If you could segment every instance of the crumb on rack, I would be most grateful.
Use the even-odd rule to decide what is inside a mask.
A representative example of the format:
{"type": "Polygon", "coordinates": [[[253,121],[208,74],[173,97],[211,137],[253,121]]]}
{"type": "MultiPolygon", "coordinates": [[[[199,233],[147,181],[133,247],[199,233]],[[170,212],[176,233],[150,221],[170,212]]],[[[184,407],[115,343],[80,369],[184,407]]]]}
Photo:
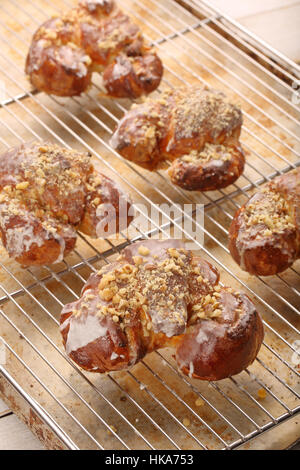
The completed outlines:
{"type": "Polygon", "coordinates": [[[109,425],[109,428],[111,429],[107,429],[107,434],[111,435],[113,433],[110,431],[114,431],[112,432],[117,433],[117,428],[113,425],[109,425]]]}
{"type": "Polygon", "coordinates": [[[266,398],[267,394],[266,390],[262,388],[258,390],[257,394],[259,399],[263,399],[266,398]]]}
{"type": "Polygon", "coordinates": [[[198,407],[200,407],[204,405],[205,403],[203,399],[199,398],[197,398],[195,402],[195,405],[198,407]]]}

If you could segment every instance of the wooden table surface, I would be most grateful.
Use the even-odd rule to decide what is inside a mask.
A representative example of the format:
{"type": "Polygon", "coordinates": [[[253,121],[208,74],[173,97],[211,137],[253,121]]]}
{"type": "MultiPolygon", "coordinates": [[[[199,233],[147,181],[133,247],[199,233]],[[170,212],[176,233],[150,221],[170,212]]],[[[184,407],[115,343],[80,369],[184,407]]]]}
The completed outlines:
{"type": "MultiPolygon", "coordinates": [[[[246,0],[239,2],[235,0],[211,0],[211,4],[215,6],[238,21],[251,31],[275,48],[296,62],[300,63],[300,0],[295,1],[290,0],[246,0]]],[[[43,449],[42,445],[26,426],[13,414],[8,410],[6,405],[0,400],[0,449],[30,449],[34,450],[43,449]]],[[[300,450],[300,443],[294,449],[300,450]]]]}

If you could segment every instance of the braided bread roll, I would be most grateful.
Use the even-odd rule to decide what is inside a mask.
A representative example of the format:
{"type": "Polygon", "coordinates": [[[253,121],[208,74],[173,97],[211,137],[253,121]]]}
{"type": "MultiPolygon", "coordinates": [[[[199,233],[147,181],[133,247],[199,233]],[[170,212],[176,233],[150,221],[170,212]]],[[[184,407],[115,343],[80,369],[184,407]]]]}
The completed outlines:
{"type": "Polygon", "coordinates": [[[236,213],[230,227],[229,234],[229,249],[235,261],[246,271],[252,274],[267,276],[282,272],[292,265],[300,256],[300,167],[284,175],[277,177],[272,181],[266,184],[247,201],[236,213]]]}
{"type": "Polygon", "coordinates": [[[91,155],[60,147],[53,144],[44,144],[32,142],[13,148],[0,156],[0,235],[4,246],[10,256],[23,265],[46,265],[61,261],[75,246],[77,236],[76,229],[92,237],[105,237],[112,234],[108,232],[108,219],[105,212],[106,204],[110,204],[115,210],[115,233],[126,228],[132,219],[128,214],[131,204],[129,199],[115,184],[112,180],[97,171],[91,163],[91,155]]]}
{"type": "Polygon", "coordinates": [[[195,378],[206,380],[219,380],[238,373],[247,367],[255,358],[258,353],[263,337],[263,328],[261,320],[253,304],[247,296],[227,287],[220,287],[219,282],[219,273],[211,264],[183,248],[184,244],[177,240],[144,240],[135,243],[124,249],[116,261],[103,267],[98,273],[91,275],[83,289],[81,298],[77,301],[66,305],[63,309],[61,317],[61,330],[63,341],[67,354],[79,365],[88,371],[101,373],[125,369],[139,362],[146,354],[163,347],[174,347],[178,366],[183,373],[195,378]]]}
{"type": "Polygon", "coordinates": [[[113,148],[117,150],[123,157],[149,170],[153,170],[164,167],[166,161],[172,162],[169,173],[172,182],[177,185],[187,190],[194,190],[205,191],[223,188],[234,182],[243,172],[245,160],[244,154],[239,142],[242,123],[242,114],[240,109],[228,101],[224,94],[213,89],[194,87],[166,91],[158,98],[149,98],[142,104],[133,106],[120,122],[110,142],[113,148]]]}
{"type": "Polygon", "coordinates": [[[79,95],[87,89],[91,82],[93,72],[103,73],[103,82],[108,94],[113,97],[122,97],[135,98],[149,93],[158,87],[163,73],[162,63],[156,54],[152,52],[145,44],[140,30],[117,6],[113,0],[81,0],[76,8],[70,10],[60,17],[54,17],[44,23],[34,34],[26,62],[25,70],[33,86],[39,90],[59,96],[70,96],[79,95]]]}

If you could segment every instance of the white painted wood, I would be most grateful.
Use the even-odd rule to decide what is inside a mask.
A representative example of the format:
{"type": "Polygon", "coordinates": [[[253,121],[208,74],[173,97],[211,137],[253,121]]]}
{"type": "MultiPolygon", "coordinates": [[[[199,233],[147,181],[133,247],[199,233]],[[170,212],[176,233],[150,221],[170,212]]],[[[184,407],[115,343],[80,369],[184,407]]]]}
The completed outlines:
{"type": "Polygon", "coordinates": [[[296,62],[300,62],[300,2],[296,5],[260,14],[239,19],[240,23],[268,43],[273,47],[287,56],[296,62]]]}
{"type": "Polygon", "coordinates": [[[10,415],[0,419],[0,450],[43,450],[44,448],[40,441],[34,436],[27,426],[23,423],[14,415],[10,415]]]}
{"type": "Polygon", "coordinates": [[[210,0],[211,5],[217,7],[225,13],[236,19],[241,19],[241,18],[259,14],[264,12],[268,12],[287,7],[299,4],[300,2],[299,0],[263,0],[265,1],[257,0],[246,0],[242,1],[234,0],[210,0]]]}
{"type": "Polygon", "coordinates": [[[210,3],[239,22],[252,32],[265,41],[271,46],[296,62],[300,62],[300,0],[249,0],[240,2],[235,0],[211,0],[210,3]]]}

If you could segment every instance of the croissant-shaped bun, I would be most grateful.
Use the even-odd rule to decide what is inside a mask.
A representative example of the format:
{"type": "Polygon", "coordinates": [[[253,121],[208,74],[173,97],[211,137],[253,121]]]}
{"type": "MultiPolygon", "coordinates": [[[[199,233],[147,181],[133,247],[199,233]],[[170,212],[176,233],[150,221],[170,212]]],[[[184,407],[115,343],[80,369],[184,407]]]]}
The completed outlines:
{"type": "Polygon", "coordinates": [[[118,259],[90,277],[83,289],[81,299],[65,306],[61,316],[61,331],[67,354],[84,369],[94,372],[104,372],[125,369],[137,363],[147,354],[159,348],[168,347],[175,348],[176,361],[180,370],[192,377],[205,380],[219,380],[238,373],[252,363],[259,351],[263,337],[263,327],[260,317],[253,304],[247,296],[228,287],[222,287],[219,283],[219,273],[212,265],[203,259],[184,249],[184,244],[177,240],[144,240],[133,244],[124,249],[118,259]]]}
{"type": "Polygon", "coordinates": [[[23,265],[45,265],[58,262],[74,248],[76,241],[76,229],[94,238],[112,235],[109,230],[112,226],[114,233],[126,228],[133,218],[128,214],[131,206],[130,200],[112,180],[95,169],[91,162],[91,155],[64,148],[48,143],[31,142],[12,149],[0,156],[0,233],[3,244],[10,256],[23,265]],[[108,203],[114,210],[115,224],[109,224],[105,208],[108,203]]]}
{"type": "Polygon", "coordinates": [[[163,72],[163,68],[159,57],[146,46],[140,30],[117,6],[113,0],[81,0],[77,6],[61,16],[50,19],[40,26],[33,37],[26,62],[26,72],[33,86],[39,90],[59,96],[70,96],[79,95],[87,89],[91,83],[92,73],[98,72],[103,74],[103,83],[108,95],[115,97],[126,97],[132,99],[151,92],[159,86],[163,72]]]}
{"type": "Polygon", "coordinates": [[[279,273],[290,267],[300,256],[300,167],[281,176],[266,184],[249,199],[236,213],[229,231],[229,247],[234,260],[245,270],[252,274],[265,276],[279,273]]]}

